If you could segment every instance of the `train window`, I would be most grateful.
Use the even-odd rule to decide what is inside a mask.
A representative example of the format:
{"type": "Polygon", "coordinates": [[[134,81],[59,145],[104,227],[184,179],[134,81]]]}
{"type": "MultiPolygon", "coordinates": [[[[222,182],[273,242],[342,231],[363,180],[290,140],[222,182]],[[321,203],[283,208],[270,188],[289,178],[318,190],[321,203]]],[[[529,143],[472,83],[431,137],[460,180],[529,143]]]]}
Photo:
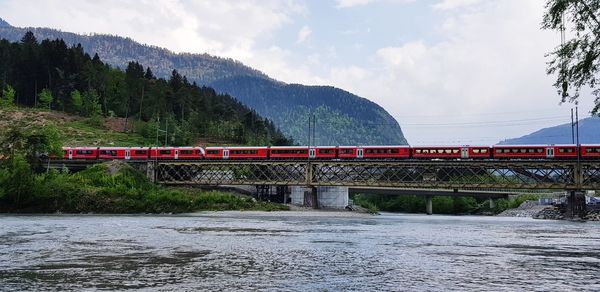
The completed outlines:
{"type": "Polygon", "coordinates": [[[197,155],[201,155],[201,151],[199,150],[195,150],[195,154],[197,155]]]}
{"type": "Polygon", "coordinates": [[[319,149],[319,154],[333,154],[334,152],[334,150],[332,149],[319,149]]]}
{"type": "Polygon", "coordinates": [[[535,149],[527,149],[527,152],[530,153],[534,153],[535,151],[535,149]]]}
{"type": "Polygon", "coordinates": [[[218,155],[220,151],[218,150],[207,150],[206,153],[210,155],[218,155]]]}
{"type": "Polygon", "coordinates": [[[391,153],[395,154],[399,153],[399,149],[393,148],[392,150],[391,148],[391,153]]]}
{"type": "Polygon", "coordinates": [[[187,155],[189,155],[193,154],[193,150],[180,150],[180,154],[187,155]]]}
{"type": "Polygon", "coordinates": [[[427,149],[423,149],[423,153],[426,154],[430,153],[429,152],[429,150],[427,149]]]}
{"type": "Polygon", "coordinates": [[[573,153],[574,151],[574,149],[572,148],[568,148],[567,151],[569,153],[573,153]]]}
{"type": "Polygon", "coordinates": [[[422,152],[421,149],[417,149],[416,148],[415,153],[420,154],[422,152]]]}
{"type": "Polygon", "coordinates": [[[236,155],[245,154],[257,154],[258,152],[258,150],[232,150],[231,153],[232,154],[236,155]]]}
{"type": "Polygon", "coordinates": [[[484,149],[486,148],[482,149],[479,151],[482,153],[487,153],[488,151],[488,149],[484,149]]]}
{"type": "Polygon", "coordinates": [[[521,154],[522,153],[526,153],[527,151],[527,149],[520,149],[521,154]]]}
{"type": "Polygon", "coordinates": [[[452,152],[454,154],[456,154],[460,151],[457,149],[453,149],[452,152]]]}
{"type": "Polygon", "coordinates": [[[147,154],[147,150],[136,150],[134,151],[135,155],[143,155],[147,154]]]}
{"type": "Polygon", "coordinates": [[[559,148],[559,153],[564,153],[565,151],[565,149],[561,148],[559,148]]]}
{"type": "Polygon", "coordinates": [[[160,150],[159,153],[164,155],[165,154],[171,154],[171,150],[160,150]]]}
{"type": "Polygon", "coordinates": [[[479,154],[478,153],[481,151],[478,149],[473,149],[473,153],[479,154]]]}
{"type": "Polygon", "coordinates": [[[353,153],[353,149],[342,149],[340,150],[341,154],[351,154],[353,153]]]}
{"type": "Polygon", "coordinates": [[[536,153],[540,153],[544,152],[544,150],[540,148],[536,150],[538,152],[536,153]]]}

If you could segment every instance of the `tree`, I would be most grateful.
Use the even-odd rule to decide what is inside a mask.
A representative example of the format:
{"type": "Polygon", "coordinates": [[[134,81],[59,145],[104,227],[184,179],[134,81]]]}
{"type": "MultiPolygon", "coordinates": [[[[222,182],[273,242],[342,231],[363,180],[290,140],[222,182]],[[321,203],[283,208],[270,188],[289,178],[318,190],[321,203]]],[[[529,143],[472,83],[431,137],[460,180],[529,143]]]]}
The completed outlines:
{"type": "Polygon", "coordinates": [[[568,26],[573,33],[573,37],[565,41],[549,54],[553,59],[548,63],[547,74],[557,74],[557,78],[554,84],[563,102],[567,101],[576,102],[579,97],[581,88],[589,86],[593,91],[596,105],[591,113],[596,114],[600,113],[600,89],[596,89],[596,85],[600,80],[599,76],[600,70],[600,0],[548,0],[546,4],[546,11],[543,18],[542,29],[548,29],[562,31],[568,26]]]}
{"type": "Polygon", "coordinates": [[[50,90],[46,88],[45,88],[38,94],[39,104],[40,107],[50,109],[51,104],[53,100],[52,94],[50,90]]]}
{"type": "Polygon", "coordinates": [[[0,99],[0,107],[2,107],[6,108],[14,106],[14,98],[16,93],[14,89],[9,85],[8,84],[4,90],[3,89],[2,95],[0,99]]]}
{"type": "Polygon", "coordinates": [[[82,110],[83,101],[80,93],[78,90],[75,90],[70,93],[71,101],[71,103],[73,107],[73,111],[78,114],[80,114],[82,110]]]}
{"type": "Polygon", "coordinates": [[[83,93],[82,99],[83,103],[82,104],[83,114],[86,116],[91,117],[100,116],[102,112],[101,107],[99,103],[99,97],[95,90],[88,90],[83,93]]]}

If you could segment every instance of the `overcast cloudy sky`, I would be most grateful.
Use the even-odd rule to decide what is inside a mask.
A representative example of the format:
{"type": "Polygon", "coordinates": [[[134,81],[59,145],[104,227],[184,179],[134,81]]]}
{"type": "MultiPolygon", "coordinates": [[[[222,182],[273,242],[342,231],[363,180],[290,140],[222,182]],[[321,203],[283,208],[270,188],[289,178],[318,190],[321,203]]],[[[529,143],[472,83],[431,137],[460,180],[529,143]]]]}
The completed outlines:
{"type": "MultiPolygon", "coordinates": [[[[552,85],[554,77],[545,75],[545,54],[559,44],[559,34],[539,29],[545,0],[305,0],[216,0],[212,1],[172,0],[157,1],[89,0],[50,0],[44,1],[0,0],[0,16],[14,26],[49,27],[81,33],[104,33],[130,37],[143,43],[164,47],[177,52],[208,53],[219,56],[233,58],[285,82],[336,86],[376,102],[382,106],[398,120],[410,144],[492,144],[504,139],[523,135],[540,128],[569,122],[571,104],[559,105],[559,99],[552,85]]],[[[583,94],[580,104],[580,116],[589,116],[593,101],[589,94],[583,94]]]]}

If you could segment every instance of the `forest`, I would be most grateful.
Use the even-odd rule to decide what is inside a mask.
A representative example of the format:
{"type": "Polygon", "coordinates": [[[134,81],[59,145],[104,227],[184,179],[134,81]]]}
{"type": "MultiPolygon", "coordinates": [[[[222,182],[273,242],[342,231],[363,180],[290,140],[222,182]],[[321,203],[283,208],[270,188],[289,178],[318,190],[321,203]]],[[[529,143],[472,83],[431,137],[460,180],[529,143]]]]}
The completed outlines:
{"type": "Polygon", "coordinates": [[[105,117],[120,117],[125,119],[125,131],[135,131],[149,138],[156,136],[159,129],[168,131],[166,142],[161,137],[161,142],[171,145],[193,145],[199,137],[215,139],[230,144],[257,145],[286,145],[293,144],[292,140],[285,137],[271,121],[262,117],[230,96],[218,94],[211,88],[198,85],[174,70],[168,79],[158,78],[153,74],[152,69],[137,62],[129,62],[125,70],[113,67],[103,62],[97,54],[89,56],[80,44],[68,47],[64,40],[60,39],[38,41],[32,32],[28,31],[19,42],[11,42],[5,39],[0,40],[0,107],[14,105],[66,112],[87,117],[93,122],[105,117]]]}

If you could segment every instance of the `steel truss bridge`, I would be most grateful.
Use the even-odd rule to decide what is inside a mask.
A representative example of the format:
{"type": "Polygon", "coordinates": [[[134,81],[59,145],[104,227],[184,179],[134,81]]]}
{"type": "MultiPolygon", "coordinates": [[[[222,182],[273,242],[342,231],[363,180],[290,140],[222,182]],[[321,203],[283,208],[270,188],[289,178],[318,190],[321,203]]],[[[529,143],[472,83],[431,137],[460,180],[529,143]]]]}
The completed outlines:
{"type": "Polygon", "coordinates": [[[185,184],[202,185],[289,185],[322,186],[375,187],[397,188],[478,189],[513,190],[518,189],[569,190],[593,190],[600,189],[600,161],[577,161],[535,160],[433,161],[403,160],[395,161],[383,160],[339,161],[299,160],[293,161],[281,160],[242,161],[226,160],[203,160],[201,161],[159,161],[149,162],[147,170],[150,177],[157,183],[173,185],[185,184]]]}

